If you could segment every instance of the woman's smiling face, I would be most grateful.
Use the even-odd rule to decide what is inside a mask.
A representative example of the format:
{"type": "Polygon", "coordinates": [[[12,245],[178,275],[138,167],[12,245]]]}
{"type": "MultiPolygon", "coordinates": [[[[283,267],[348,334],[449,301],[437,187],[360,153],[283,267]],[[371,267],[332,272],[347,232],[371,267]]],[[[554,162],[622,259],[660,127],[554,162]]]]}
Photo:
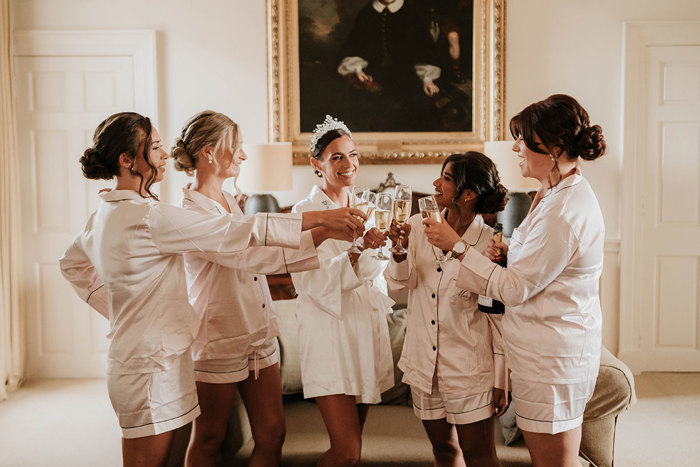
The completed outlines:
{"type": "Polygon", "coordinates": [[[435,198],[438,205],[441,209],[454,205],[454,198],[458,195],[458,190],[453,178],[452,171],[452,162],[448,162],[445,166],[440,177],[433,182],[435,189],[435,198]]]}
{"type": "Polygon", "coordinates": [[[326,183],[330,186],[351,186],[355,184],[355,179],[359,165],[358,153],[351,138],[344,134],[332,141],[324,150],[318,160],[312,158],[312,165],[322,173],[326,183]]]}

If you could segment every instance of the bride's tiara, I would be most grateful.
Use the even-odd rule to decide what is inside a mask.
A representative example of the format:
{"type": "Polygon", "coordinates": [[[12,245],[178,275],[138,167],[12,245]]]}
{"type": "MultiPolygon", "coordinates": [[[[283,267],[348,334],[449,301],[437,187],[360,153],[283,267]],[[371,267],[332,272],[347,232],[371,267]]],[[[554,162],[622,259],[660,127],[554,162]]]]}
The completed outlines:
{"type": "Polygon", "coordinates": [[[314,152],[316,145],[321,137],[331,130],[343,130],[350,137],[352,137],[351,133],[345,123],[330,116],[331,115],[326,115],[325,120],[321,124],[317,124],[313,132],[310,142],[310,149],[312,153],[314,152]]]}

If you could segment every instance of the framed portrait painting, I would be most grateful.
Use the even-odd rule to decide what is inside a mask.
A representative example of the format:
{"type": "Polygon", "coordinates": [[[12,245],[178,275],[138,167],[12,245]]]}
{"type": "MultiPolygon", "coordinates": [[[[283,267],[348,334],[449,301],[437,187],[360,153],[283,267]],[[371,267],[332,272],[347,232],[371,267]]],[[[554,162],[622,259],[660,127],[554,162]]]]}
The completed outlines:
{"type": "Polygon", "coordinates": [[[271,141],[292,141],[295,164],[308,164],[310,135],[315,127],[328,114],[346,122],[364,163],[439,163],[450,153],[482,148],[483,141],[504,139],[505,0],[267,0],[269,123],[271,141]]]}

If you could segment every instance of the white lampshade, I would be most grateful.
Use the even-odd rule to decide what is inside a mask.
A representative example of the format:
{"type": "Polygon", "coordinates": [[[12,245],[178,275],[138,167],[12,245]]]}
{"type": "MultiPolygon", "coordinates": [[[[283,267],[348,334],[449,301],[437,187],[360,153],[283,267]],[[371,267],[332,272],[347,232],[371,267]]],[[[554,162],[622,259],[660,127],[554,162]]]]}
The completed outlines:
{"type": "Polygon", "coordinates": [[[249,158],[241,165],[240,186],[251,193],[261,193],[273,191],[292,190],[292,145],[288,142],[284,143],[256,144],[244,144],[243,148],[249,158]]]}
{"type": "Polygon", "coordinates": [[[527,192],[540,189],[540,184],[536,179],[522,177],[519,165],[520,160],[512,149],[514,141],[492,141],[484,143],[484,154],[493,160],[497,167],[501,179],[501,183],[511,192],[527,192]]]}

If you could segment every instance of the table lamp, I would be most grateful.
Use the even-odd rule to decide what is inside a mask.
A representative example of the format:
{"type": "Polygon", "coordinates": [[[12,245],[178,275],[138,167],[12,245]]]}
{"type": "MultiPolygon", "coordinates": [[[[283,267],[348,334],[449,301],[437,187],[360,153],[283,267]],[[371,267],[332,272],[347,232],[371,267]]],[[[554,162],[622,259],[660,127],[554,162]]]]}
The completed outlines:
{"type": "Polygon", "coordinates": [[[504,210],[498,213],[498,222],[503,223],[503,235],[509,238],[512,234],[513,230],[518,227],[527,214],[532,202],[528,192],[535,191],[540,188],[540,184],[536,179],[522,177],[519,165],[520,160],[512,149],[514,141],[492,141],[484,143],[484,154],[492,159],[496,165],[500,176],[501,182],[508,190],[508,202],[504,210]]]}
{"type": "Polygon", "coordinates": [[[254,214],[260,212],[280,212],[280,207],[274,196],[265,192],[288,190],[292,189],[292,146],[290,142],[285,143],[255,144],[244,144],[243,146],[248,158],[243,164],[239,181],[242,189],[254,193],[246,200],[244,214],[254,214]]]}

